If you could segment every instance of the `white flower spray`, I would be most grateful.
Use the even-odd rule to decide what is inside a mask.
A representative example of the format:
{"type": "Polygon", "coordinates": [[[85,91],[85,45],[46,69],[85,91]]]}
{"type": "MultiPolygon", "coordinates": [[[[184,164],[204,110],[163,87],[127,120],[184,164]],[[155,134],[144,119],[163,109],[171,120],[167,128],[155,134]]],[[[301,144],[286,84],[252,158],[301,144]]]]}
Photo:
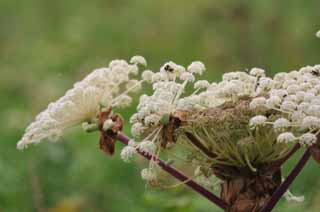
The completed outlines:
{"type": "MultiPolygon", "coordinates": [[[[147,62],[143,56],[133,56],[129,63],[124,60],[112,60],[107,67],[95,70],[79,82],[62,97],[49,105],[47,109],[40,113],[32,123],[28,126],[24,135],[17,145],[17,149],[23,149],[29,144],[39,142],[44,139],[55,140],[68,128],[82,123],[83,128],[89,132],[97,129],[97,119],[100,112],[108,108],[127,107],[132,103],[131,93],[141,90],[143,81],[151,84],[153,92],[151,95],[141,94],[136,112],[130,117],[131,133],[135,139],[130,141],[128,146],[123,149],[120,155],[123,161],[130,162],[135,154],[139,151],[147,152],[155,157],[159,157],[161,151],[187,161],[196,167],[205,167],[209,169],[217,161],[203,152],[208,145],[216,155],[215,148],[219,148],[220,143],[213,141],[205,125],[191,132],[203,147],[199,154],[199,150],[193,145],[181,143],[176,144],[183,146],[194,154],[192,159],[180,157],[171,150],[175,144],[163,145],[164,135],[172,118],[181,111],[202,112],[212,109],[220,110],[230,103],[234,109],[245,101],[248,103],[246,110],[250,110],[250,116],[245,123],[245,129],[240,129],[251,135],[245,138],[236,136],[238,143],[223,149],[222,154],[230,150],[232,164],[240,164],[241,167],[248,166],[253,173],[258,170],[253,166],[249,156],[251,150],[246,148],[253,142],[258,142],[260,130],[266,128],[275,135],[268,145],[276,140],[278,146],[288,146],[295,142],[307,147],[316,144],[320,129],[320,65],[308,66],[286,73],[282,72],[277,74],[272,78],[267,77],[264,69],[256,68],[242,72],[238,71],[223,74],[221,81],[211,83],[206,80],[196,80],[195,75],[202,75],[206,69],[205,65],[199,61],[193,62],[186,68],[171,61],[164,64],[158,72],[144,69],[139,80],[139,66],[146,66],[147,62]],[[188,94],[185,88],[191,84],[194,90],[188,94]],[[200,137],[200,131],[209,139],[206,140],[200,137]]],[[[147,182],[154,182],[158,180],[157,169],[157,163],[152,157],[148,168],[142,170],[141,175],[147,182]]],[[[111,118],[107,118],[104,122],[102,127],[104,131],[111,129],[115,124],[111,118]]],[[[286,151],[274,150],[273,158],[280,158],[286,151]]],[[[219,135],[223,138],[234,132],[226,132],[222,130],[219,135]]],[[[194,174],[199,177],[199,168],[194,174]]],[[[271,158],[266,156],[260,162],[271,158]]],[[[212,169],[206,172],[212,174],[212,169]]]]}
{"type": "MultiPolygon", "coordinates": [[[[81,81],[74,84],[74,87],[66,92],[66,94],[55,102],[49,104],[48,108],[39,114],[36,118],[26,129],[25,133],[17,145],[17,149],[24,149],[28,144],[37,143],[44,139],[47,139],[55,141],[66,129],[84,122],[91,122],[96,118],[102,106],[103,107],[123,107],[128,106],[131,102],[131,98],[127,94],[138,85],[142,83],[134,81],[136,84],[120,95],[120,87],[124,84],[132,84],[131,75],[137,73],[138,69],[137,64],[146,65],[146,60],[140,56],[134,56],[130,61],[134,64],[129,64],[124,60],[114,60],[110,62],[108,67],[95,70],[87,76],[81,81]]],[[[84,128],[88,130],[91,127],[90,124],[83,124],[84,128]]]]}

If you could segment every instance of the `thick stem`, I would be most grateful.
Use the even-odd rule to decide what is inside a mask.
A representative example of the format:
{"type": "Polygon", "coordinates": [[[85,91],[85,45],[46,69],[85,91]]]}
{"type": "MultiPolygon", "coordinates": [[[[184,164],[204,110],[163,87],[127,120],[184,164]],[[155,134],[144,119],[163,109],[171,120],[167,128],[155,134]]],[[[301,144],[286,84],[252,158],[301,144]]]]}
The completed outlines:
{"type": "MultiPolygon", "coordinates": [[[[182,182],[187,180],[188,180],[187,182],[185,184],[203,196],[223,209],[227,209],[228,205],[221,199],[217,196],[193,180],[189,180],[189,178],[181,172],[168,164],[160,159],[152,155],[147,152],[142,151],[138,149],[138,153],[144,157],[149,160],[154,160],[158,165],[160,167],[171,175],[177,179],[182,182]]],[[[121,133],[118,133],[117,139],[126,145],[128,145],[128,143],[130,139],[125,135],[121,133]]]]}
{"type": "Polygon", "coordinates": [[[243,175],[240,173],[236,175],[229,179],[224,180],[221,189],[221,197],[226,203],[231,206],[225,212],[259,212],[265,205],[270,199],[272,194],[277,188],[281,183],[281,171],[277,170],[276,172],[272,173],[256,173],[256,175],[243,175]]]}
{"type": "Polygon", "coordinates": [[[301,171],[306,164],[309,159],[311,155],[310,151],[311,150],[307,149],[301,158],[293,169],[285,180],[276,190],[273,194],[271,198],[261,212],[269,212],[272,210],[279,200],[287,190],[297,176],[301,171]]]}

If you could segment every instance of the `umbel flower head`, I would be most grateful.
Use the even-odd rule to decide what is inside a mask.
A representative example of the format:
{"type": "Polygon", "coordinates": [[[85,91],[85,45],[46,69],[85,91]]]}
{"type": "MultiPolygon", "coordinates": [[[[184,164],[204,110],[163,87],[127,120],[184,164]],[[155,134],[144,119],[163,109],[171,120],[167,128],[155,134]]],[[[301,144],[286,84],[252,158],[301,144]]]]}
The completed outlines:
{"type": "MultiPolygon", "coordinates": [[[[290,150],[291,144],[297,142],[304,146],[310,146],[316,143],[320,128],[320,65],[309,66],[286,73],[282,72],[277,74],[272,78],[266,76],[265,70],[257,67],[245,72],[236,71],[224,74],[221,81],[210,83],[204,80],[196,80],[194,74],[202,74],[206,66],[198,62],[194,62],[186,69],[172,62],[168,62],[161,67],[160,72],[154,73],[149,71],[144,73],[145,78],[152,82],[153,94],[149,96],[145,94],[141,95],[137,111],[130,119],[132,135],[137,139],[139,149],[139,144],[154,143],[154,147],[151,152],[157,155],[162,154],[172,154],[172,151],[180,152],[181,146],[188,147],[189,153],[185,151],[184,160],[189,161],[196,166],[209,167],[214,170],[226,166],[246,169],[255,173],[259,167],[280,159],[290,150]],[[193,85],[195,91],[187,95],[185,88],[188,83],[193,85]]],[[[223,172],[219,175],[225,177],[229,174],[223,172]]]]}
{"type": "Polygon", "coordinates": [[[124,60],[115,60],[111,61],[108,67],[97,69],[88,75],[81,81],[74,84],[73,88],[67,91],[65,95],[56,101],[49,104],[47,108],[36,117],[34,122],[31,123],[27,128],[23,136],[17,145],[17,149],[24,149],[28,144],[37,143],[44,139],[55,140],[68,128],[79,124],[83,122],[92,122],[97,116],[101,107],[114,106],[125,106],[130,103],[131,99],[127,94],[119,95],[121,91],[120,87],[124,84],[131,84],[136,81],[130,79],[131,75],[136,75],[138,70],[137,64],[147,64],[144,58],[140,56],[134,56],[130,61],[134,64],[129,64],[124,60]]]}
{"type": "MultiPolygon", "coordinates": [[[[205,65],[199,61],[192,62],[187,68],[172,61],[167,62],[160,67],[158,72],[144,70],[141,75],[141,80],[133,79],[138,73],[138,65],[146,66],[147,62],[142,56],[133,56],[129,63],[123,60],[117,60],[111,61],[108,67],[95,70],[81,81],[75,84],[65,95],[55,102],[50,104],[46,110],[39,114],[26,130],[25,134],[18,144],[18,149],[22,149],[30,143],[36,143],[44,139],[53,139],[59,136],[69,127],[83,123],[83,127],[88,131],[95,128],[99,122],[99,130],[105,132],[115,128],[122,129],[118,124],[116,117],[109,117],[112,108],[129,106],[132,100],[129,94],[140,89],[142,82],[150,83],[153,92],[149,95],[143,93],[140,97],[136,112],[130,117],[131,133],[135,140],[130,142],[128,147],[124,148],[120,155],[125,162],[130,162],[134,155],[142,151],[159,157],[166,154],[167,159],[176,158],[187,163],[189,171],[196,173],[196,177],[210,177],[214,175],[222,179],[229,179],[234,169],[240,173],[257,173],[261,167],[281,159],[290,149],[292,143],[297,143],[307,147],[315,145],[320,129],[320,65],[309,66],[286,73],[282,72],[277,74],[272,78],[267,76],[265,70],[256,67],[244,72],[238,71],[223,74],[221,82],[211,82],[196,79],[206,71],[205,65]],[[102,115],[107,111],[108,115],[101,121],[102,115]],[[187,87],[194,89],[190,94],[187,87]]],[[[142,177],[156,186],[158,179],[156,161],[151,159],[149,167],[142,172],[142,177]]]]}

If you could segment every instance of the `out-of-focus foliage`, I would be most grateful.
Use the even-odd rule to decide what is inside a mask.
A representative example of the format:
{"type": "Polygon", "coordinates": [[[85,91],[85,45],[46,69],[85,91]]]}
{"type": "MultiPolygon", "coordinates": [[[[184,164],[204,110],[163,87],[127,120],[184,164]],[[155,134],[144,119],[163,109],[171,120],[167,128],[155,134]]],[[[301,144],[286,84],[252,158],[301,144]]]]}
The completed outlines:
{"type": "MultiPolygon", "coordinates": [[[[224,71],[241,70],[255,66],[266,68],[268,74],[295,69],[305,65],[320,63],[320,41],[313,35],[320,27],[320,2],[316,0],[251,1],[173,0],[152,1],[148,0],[94,0],[90,1],[78,0],[30,0],[26,1],[10,0],[0,0],[0,114],[1,120],[0,137],[0,211],[43,211],[47,208],[50,212],[73,211],[201,211],[220,211],[217,207],[184,187],[173,190],[162,191],[146,187],[140,178],[139,167],[123,163],[118,156],[108,157],[98,150],[98,134],[89,135],[81,132],[79,128],[73,130],[58,143],[44,143],[21,152],[16,151],[15,146],[28,122],[51,101],[62,95],[64,91],[94,68],[105,65],[113,58],[127,58],[138,53],[147,58],[152,69],[169,60],[186,65],[193,60],[201,59],[209,69],[203,78],[217,80],[224,71]]],[[[282,201],[274,211],[319,211],[320,196],[317,188],[320,184],[318,166],[311,161],[292,187],[293,192],[306,195],[306,201],[302,204],[289,203],[282,201]]],[[[289,171],[295,159],[285,167],[284,174],[289,171]]],[[[135,108],[123,111],[123,115],[127,117],[135,108]]]]}

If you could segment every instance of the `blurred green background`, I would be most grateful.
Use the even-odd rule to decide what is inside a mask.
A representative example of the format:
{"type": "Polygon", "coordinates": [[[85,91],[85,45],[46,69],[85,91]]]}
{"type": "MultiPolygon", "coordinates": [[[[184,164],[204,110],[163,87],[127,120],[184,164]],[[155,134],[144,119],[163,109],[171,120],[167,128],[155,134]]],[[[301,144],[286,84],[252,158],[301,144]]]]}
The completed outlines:
{"type": "MultiPolygon", "coordinates": [[[[179,189],[163,191],[147,187],[140,178],[140,167],[123,163],[118,156],[106,157],[98,148],[98,134],[89,135],[82,132],[80,128],[74,129],[61,139],[65,142],[52,143],[46,142],[21,152],[15,149],[16,142],[20,139],[24,129],[37,113],[45,108],[47,104],[63,94],[75,81],[79,80],[95,68],[105,66],[113,58],[128,58],[139,53],[147,58],[150,68],[155,70],[164,62],[171,60],[187,66],[192,60],[201,60],[206,64],[208,72],[202,77],[211,80],[219,80],[223,72],[245,69],[256,66],[265,68],[269,75],[279,72],[319,63],[320,41],[314,35],[320,27],[320,0],[314,0],[225,1],[203,0],[163,0],[159,1],[145,0],[53,0],[0,0],[0,113],[1,121],[0,136],[0,212],[31,211],[69,212],[84,211],[137,212],[150,211],[220,211],[216,206],[183,186],[179,189]]],[[[300,204],[281,201],[273,211],[320,211],[320,167],[311,161],[290,189],[296,194],[305,195],[306,201],[300,204]]],[[[293,158],[285,167],[284,173],[288,172],[297,158],[293,158]]],[[[127,118],[134,109],[122,111],[127,118]]]]}

